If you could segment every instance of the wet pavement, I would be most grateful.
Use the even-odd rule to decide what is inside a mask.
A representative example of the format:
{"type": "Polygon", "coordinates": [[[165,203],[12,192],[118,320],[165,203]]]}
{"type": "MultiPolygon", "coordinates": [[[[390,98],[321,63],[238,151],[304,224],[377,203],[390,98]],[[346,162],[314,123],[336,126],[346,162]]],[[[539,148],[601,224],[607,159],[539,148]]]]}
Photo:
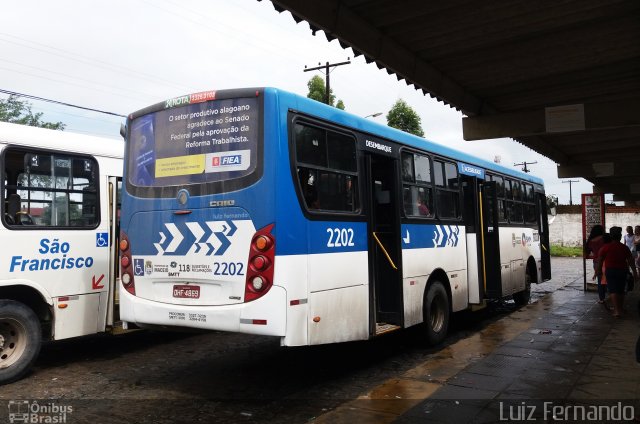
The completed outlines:
{"type": "Polygon", "coordinates": [[[606,308],[597,303],[597,294],[591,291],[583,292],[582,259],[555,259],[553,280],[535,287],[533,303],[496,321],[469,337],[460,340],[434,353],[422,363],[370,390],[365,394],[317,418],[314,422],[329,423],[351,423],[356,422],[379,423],[482,423],[535,420],[541,422],[627,422],[640,414],[640,365],[635,360],[635,345],[640,332],[638,288],[628,294],[625,303],[625,316],[615,319],[606,308]]]}
{"type": "Polygon", "coordinates": [[[623,401],[625,407],[638,399],[639,371],[632,354],[639,331],[637,307],[639,290],[627,300],[627,317],[615,321],[596,301],[596,292],[582,293],[582,259],[552,258],[553,280],[533,287],[532,304],[518,309],[513,302],[494,302],[482,311],[454,314],[448,338],[438,347],[425,347],[419,327],[365,341],[294,348],[281,347],[277,338],[224,332],[180,333],[141,331],[116,336],[96,335],[45,344],[33,371],[23,380],[0,387],[0,423],[9,422],[10,405],[26,401],[33,405],[74,408],[65,418],[67,423],[129,424],[134,423],[331,423],[444,422],[448,423],[518,421],[535,407],[539,422],[544,422],[545,402],[590,405],[623,401]]]}

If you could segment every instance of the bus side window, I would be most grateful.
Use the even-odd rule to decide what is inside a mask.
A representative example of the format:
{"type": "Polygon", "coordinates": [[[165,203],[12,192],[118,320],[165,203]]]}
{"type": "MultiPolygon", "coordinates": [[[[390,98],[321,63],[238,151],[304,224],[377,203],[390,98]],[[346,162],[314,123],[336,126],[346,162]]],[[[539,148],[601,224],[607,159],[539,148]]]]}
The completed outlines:
{"type": "Polygon", "coordinates": [[[96,223],[97,213],[97,200],[96,191],[94,186],[91,185],[83,188],[82,199],[82,216],[84,225],[92,225],[96,223]]]}
{"type": "Polygon", "coordinates": [[[27,149],[11,147],[4,152],[4,163],[7,174],[7,180],[5,184],[5,192],[9,196],[5,199],[4,210],[5,223],[15,229],[20,229],[27,225],[64,228],[73,227],[93,228],[99,221],[99,202],[97,196],[97,164],[94,158],[60,152],[51,153],[31,151],[27,149]]]}
{"type": "Polygon", "coordinates": [[[320,207],[317,188],[314,183],[317,182],[313,175],[311,173],[310,169],[301,167],[298,170],[299,181],[304,200],[307,207],[311,209],[317,209],[320,207]]]}
{"type": "Polygon", "coordinates": [[[431,159],[427,156],[403,151],[402,156],[403,201],[404,211],[406,216],[417,217],[433,217],[433,194],[431,168],[431,159]]]}
{"type": "Polygon", "coordinates": [[[439,218],[450,218],[457,219],[461,216],[460,211],[460,193],[458,179],[457,167],[452,163],[438,160],[434,160],[433,165],[434,170],[435,190],[437,214],[439,218]]]}
{"type": "Polygon", "coordinates": [[[294,133],[298,179],[301,193],[307,209],[325,213],[336,212],[342,212],[355,213],[358,209],[356,141],[353,136],[305,124],[296,123],[294,133]]]}

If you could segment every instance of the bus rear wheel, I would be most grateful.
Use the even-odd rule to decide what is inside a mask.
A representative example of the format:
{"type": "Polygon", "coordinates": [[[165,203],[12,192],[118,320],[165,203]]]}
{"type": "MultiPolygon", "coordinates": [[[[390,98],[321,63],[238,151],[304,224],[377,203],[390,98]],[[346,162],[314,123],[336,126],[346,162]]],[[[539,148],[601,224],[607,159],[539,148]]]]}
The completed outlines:
{"type": "Polygon", "coordinates": [[[450,316],[450,312],[448,295],[442,283],[437,280],[429,285],[424,297],[423,310],[423,317],[427,343],[432,346],[442,343],[446,337],[448,329],[450,316]]]}
{"type": "Polygon", "coordinates": [[[517,306],[522,306],[526,305],[530,302],[531,294],[531,286],[533,279],[533,272],[531,266],[527,266],[525,276],[525,289],[522,291],[513,294],[513,300],[517,306]]]}
{"type": "Polygon", "coordinates": [[[38,355],[41,345],[41,329],[39,320],[33,310],[19,302],[11,300],[0,300],[0,384],[5,384],[20,379],[31,367],[38,355]]]}

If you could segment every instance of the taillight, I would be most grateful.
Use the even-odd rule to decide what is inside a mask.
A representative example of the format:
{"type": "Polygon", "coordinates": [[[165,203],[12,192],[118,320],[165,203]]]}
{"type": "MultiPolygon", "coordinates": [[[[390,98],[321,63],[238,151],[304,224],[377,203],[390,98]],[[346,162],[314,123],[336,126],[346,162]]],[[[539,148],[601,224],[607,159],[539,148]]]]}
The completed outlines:
{"type": "Polygon", "coordinates": [[[268,292],[273,283],[275,250],[275,239],[271,232],[274,226],[272,224],[256,232],[252,238],[249,254],[248,263],[248,269],[246,279],[244,301],[248,302],[259,298],[268,292]]]}
{"type": "Polygon", "coordinates": [[[134,272],[132,264],[130,244],[128,237],[125,232],[121,231],[120,234],[120,240],[119,245],[120,249],[121,283],[126,290],[133,295],[135,295],[135,291],[134,272]]]}

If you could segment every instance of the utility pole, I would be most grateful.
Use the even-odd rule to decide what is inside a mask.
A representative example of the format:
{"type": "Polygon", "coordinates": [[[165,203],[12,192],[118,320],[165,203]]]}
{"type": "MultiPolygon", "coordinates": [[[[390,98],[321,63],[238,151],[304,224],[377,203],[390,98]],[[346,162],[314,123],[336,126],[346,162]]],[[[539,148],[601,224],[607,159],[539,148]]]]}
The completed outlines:
{"type": "Polygon", "coordinates": [[[325,103],[330,106],[330,68],[336,67],[338,66],[350,64],[350,57],[345,62],[335,63],[332,64],[327,61],[325,65],[321,65],[319,62],[319,66],[313,68],[309,68],[305,65],[304,73],[305,72],[316,70],[324,70],[325,78],[325,103]]]}
{"type": "Polygon", "coordinates": [[[569,183],[570,191],[570,205],[573,205],[572,200],[572,183],[577,182],[579,182],[579,180],[569,180],[565,181],[562,181],[562,183],[569,183]]]}
{"type": "Polygon", "coordinates": [[[529,173],[530,171],[527,167],[528,164],[537,164],[537,161],[533,161],[535,162],[527,162],[517,163],[512,166],[523,166],[522,171],[526,173],[529,173]]]}

